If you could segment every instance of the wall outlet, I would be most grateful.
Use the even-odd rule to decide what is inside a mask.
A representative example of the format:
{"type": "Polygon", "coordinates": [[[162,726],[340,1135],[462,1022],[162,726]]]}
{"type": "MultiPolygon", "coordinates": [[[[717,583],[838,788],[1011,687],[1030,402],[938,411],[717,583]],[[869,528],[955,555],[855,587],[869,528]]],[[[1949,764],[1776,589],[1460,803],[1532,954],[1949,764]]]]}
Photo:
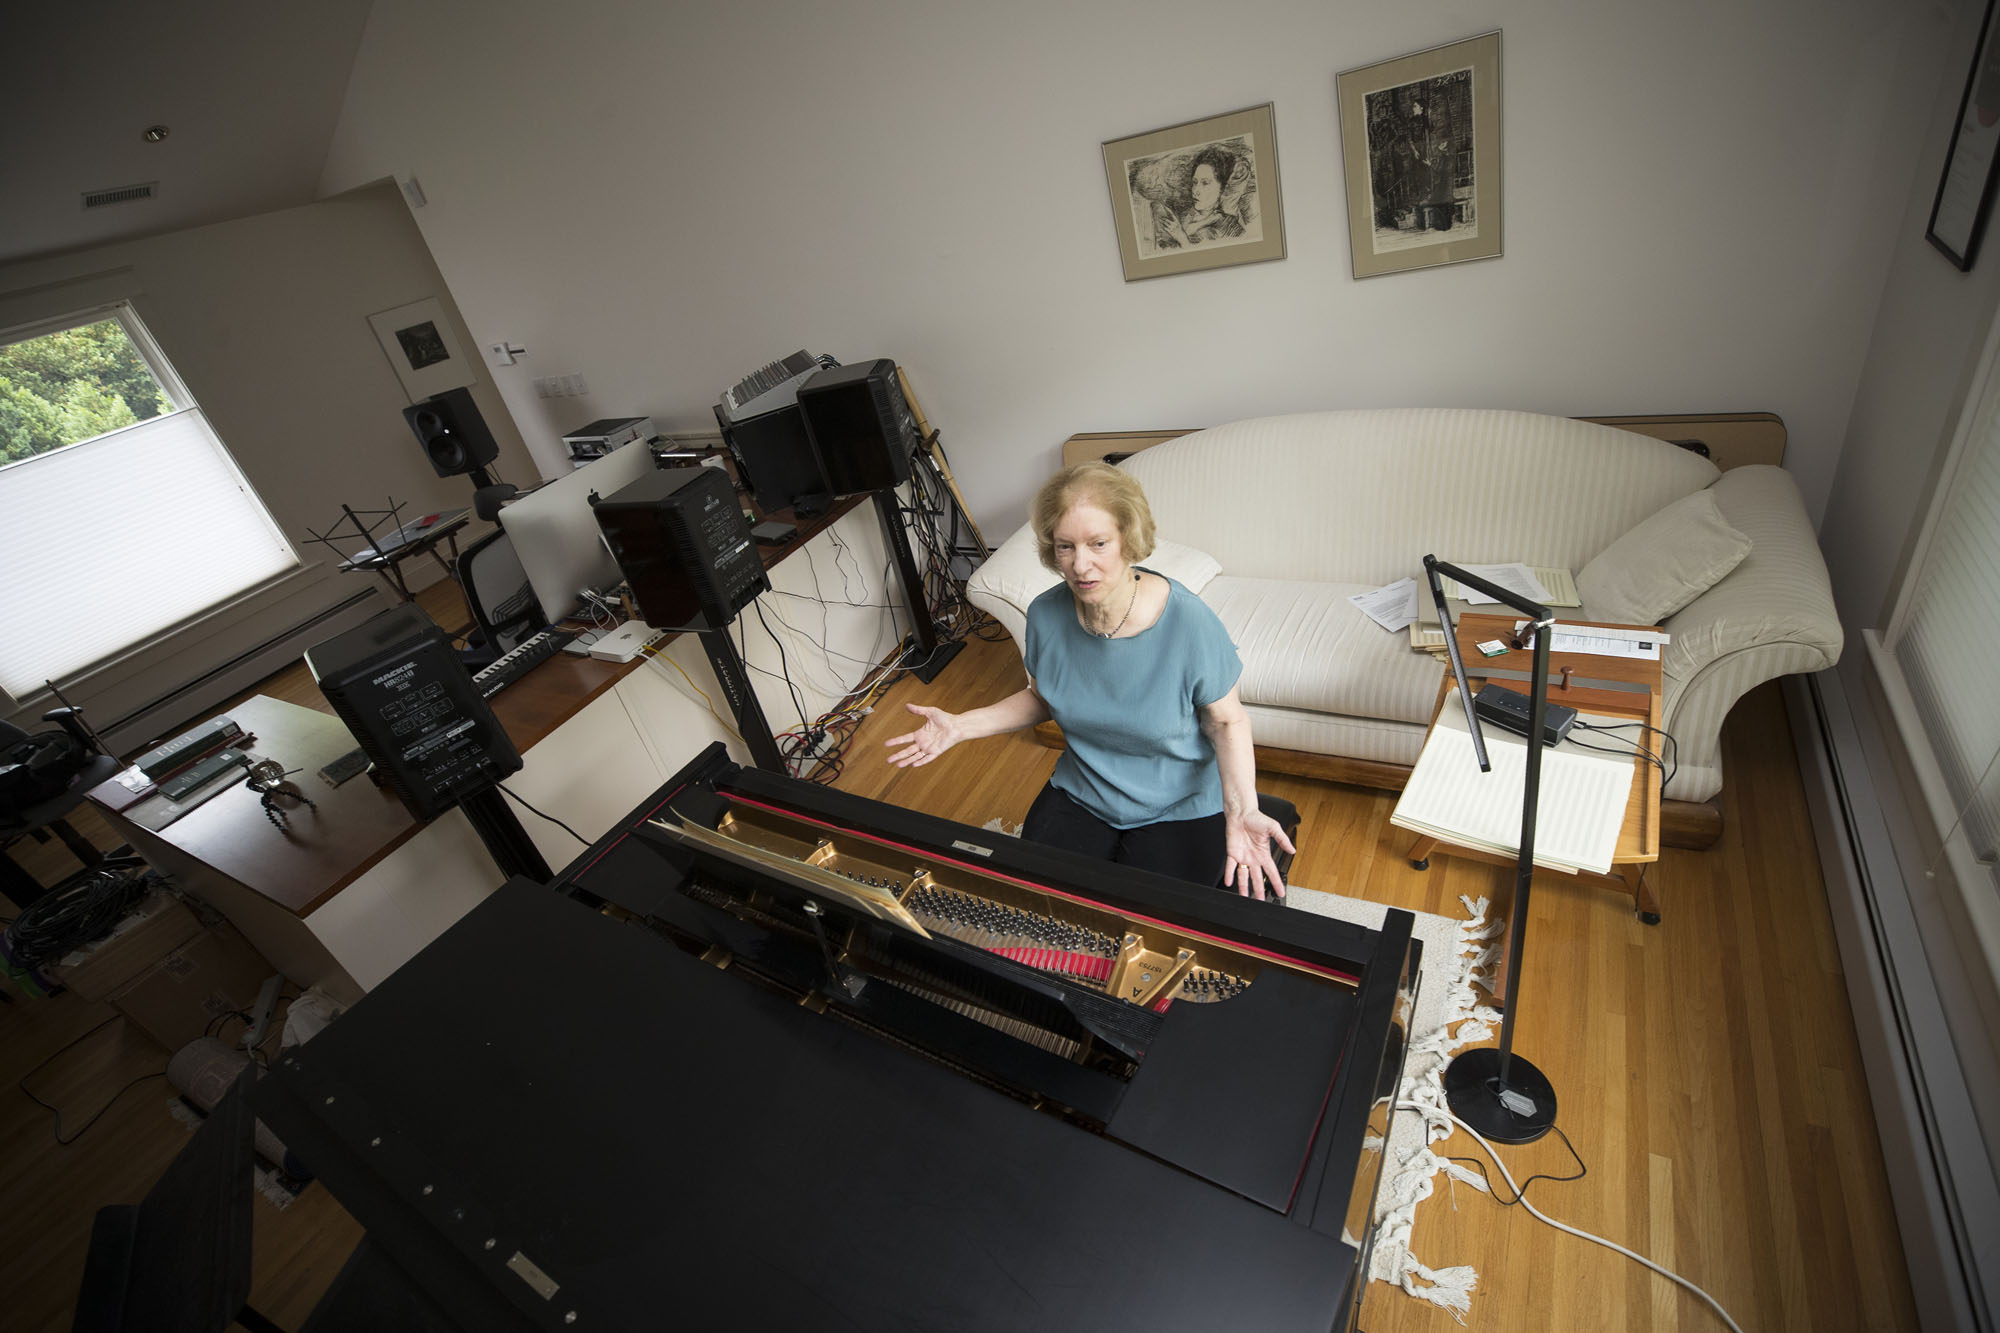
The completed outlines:
{"type": "Polygon", "coordinates": [[[518,357],[524,353],[525,349],[517,346],[513,346],[504,340],[487,344],[487,350],[491,364],[498,367],[515,365],[518,357]]]}

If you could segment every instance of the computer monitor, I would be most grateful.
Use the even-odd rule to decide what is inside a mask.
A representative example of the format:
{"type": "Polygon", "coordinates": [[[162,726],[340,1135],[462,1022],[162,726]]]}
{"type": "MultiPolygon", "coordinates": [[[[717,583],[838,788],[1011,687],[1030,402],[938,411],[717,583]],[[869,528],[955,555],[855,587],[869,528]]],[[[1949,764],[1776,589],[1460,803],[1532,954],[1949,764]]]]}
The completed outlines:
{"type": "Polygon", "coordinates": [[[647,442],[634,441],[518,499],[501,511],[497,520],[510,539],[539,603],[551,619],[561,619],[579,609],[583,590],[601,590],[617,584],[622,577],[588,501],[592,492],[609,497],[656,467],[647,442]]]}

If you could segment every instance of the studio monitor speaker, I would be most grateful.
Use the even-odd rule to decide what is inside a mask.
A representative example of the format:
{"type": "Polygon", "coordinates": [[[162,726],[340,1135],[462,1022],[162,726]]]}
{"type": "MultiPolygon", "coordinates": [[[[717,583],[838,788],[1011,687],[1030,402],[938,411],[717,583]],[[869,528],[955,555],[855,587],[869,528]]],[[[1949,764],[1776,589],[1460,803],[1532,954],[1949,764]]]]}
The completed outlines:
{"type": "Polygon", "coordinates": [[[403,409],[404,416],[437,474],[441,477],[468,474],[495,461],[499,450],[468,389],[461,387],[447,390],[403,409]]]}
{"type": "Polygon", "coordinates": [[[893,360],[882,359],[819,371],[799,387],[797,398],[818,463],[834,496],[889,490],[910,479],[912,452],[922,443],[916,423],[902,392],[893,360]]]}

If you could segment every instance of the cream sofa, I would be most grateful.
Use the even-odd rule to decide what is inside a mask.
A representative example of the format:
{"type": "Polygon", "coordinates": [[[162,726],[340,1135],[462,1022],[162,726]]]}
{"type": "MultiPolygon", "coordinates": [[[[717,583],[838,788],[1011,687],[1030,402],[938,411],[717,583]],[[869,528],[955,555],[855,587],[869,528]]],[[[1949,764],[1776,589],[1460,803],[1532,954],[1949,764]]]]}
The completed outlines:
{"type": "MultiPolygon", "coordinates": [[[[1507,411],[1400,409],[1310,413],[1242,421],[1171,439],[1121,463],[1143,483],[1157,518],[1161,548],[1147,564],[1184,582],[1218,613],[1245,660],[1240,687],[1266,767],[1327,771],[1283,762],[1301,756],[1354,760],[1357,777],[1415,762],[1436,698],[1443,667],[1364,616],[1347,598],[1421,571],[1426,552],[1459,564],[1520,561],[1575,570],[1586,605],[1575,618],[1627,621],[1617,576],[1671,571],[1708,538],[1734,544],[1741,561],[1662,623],[1672,637],[1662,661],[1665,727],[1678,741],[1679,768],[1664,794],[1672,801],[1708,802],[1723,784],[1719,735],[1726,712],[1749,688],[1785,673],[1818,671],[1836,662],[1843,641],[1817,539],[1790,476],[1773,465],[1721,470],[1697,454],[1645,436],[1578,420],[1507,411]],[[1698,508],[1710,517],[1700,540],[1671,521],[1698,508]]],[[[1032,533],[1024,524],[970,577],[968,595],[1021,642],[1028,603],[1058,579],[1037,560],[1032,533]]]]}

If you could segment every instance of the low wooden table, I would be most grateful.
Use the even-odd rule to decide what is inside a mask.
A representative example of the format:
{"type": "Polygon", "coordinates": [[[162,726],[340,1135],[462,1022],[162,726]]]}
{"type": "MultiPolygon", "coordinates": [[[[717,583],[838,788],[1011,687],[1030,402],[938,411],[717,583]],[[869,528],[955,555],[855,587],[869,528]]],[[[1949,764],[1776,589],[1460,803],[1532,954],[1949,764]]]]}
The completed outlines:
{"type": "MultiPolygon", "coordinates": [[[[1551,652],[1548,701],[1588,713],[1643,721],[1656,730],[1644,734],[1646,748],[1657,750],[1662,714],[1661,660],[1637,659],[1568,652],[1551,652]]],[[[1662,774],[1647,756],[1634,754],[1635,778],[1608,876],[1581,869],[1575,873],[1580,881],[1614,887],[1631,895],[1641,921],[1658,925],[1661,905],[1645,870],[1660,857],[1662,774]]],[[[1533,653],[1520,648],[1492,658],[1482,656],[1476,644],[1496,639],[1511,644],[1518,616],[1466,613],[1457,621],[1456,636],[1470,686],[1476,692],[1488,679],[1528,694],[1532,681],[1533,653]]],[[[1423,870],[1436,850],[1512,867],[1516,858],[1418,836],[1408,854],[1414,867],[1423,870]]],[[[1445,708],[1457,708],[1457,688],[1448,669],[1441,683],[1433,721],[1445,708]]],[[[1512,884],[1510,879],[1494,909],[1497,916],[1511,911],[1512,884]]],[[[1640,628],[1560,619],[1559,627],[1640,628]]],[[[1496,967],[1495,986],[1503,989],[1508,960],[1503,956],[1496,967]]]]}

